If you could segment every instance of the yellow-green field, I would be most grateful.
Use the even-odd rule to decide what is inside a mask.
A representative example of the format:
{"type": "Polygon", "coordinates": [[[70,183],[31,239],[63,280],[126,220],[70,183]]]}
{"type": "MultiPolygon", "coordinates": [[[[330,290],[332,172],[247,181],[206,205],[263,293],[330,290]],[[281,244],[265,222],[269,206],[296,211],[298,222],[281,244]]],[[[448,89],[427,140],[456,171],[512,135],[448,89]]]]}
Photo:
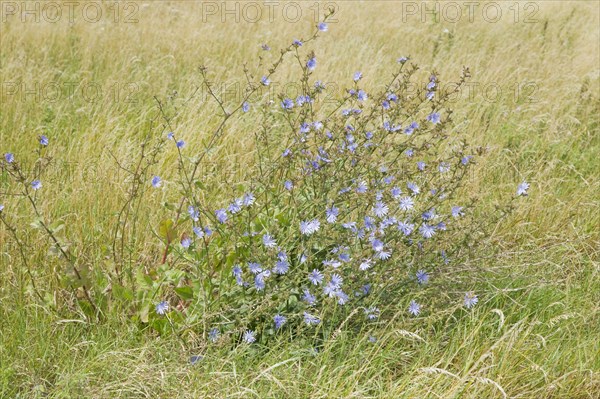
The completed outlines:
{"type": "MultiPolygon", "coordinates": [[[[54,274],[64,263],[49,252],[49,237],[30,227],[34,217],[24,198],[13,195],[6,174],[0,175],[0,200],[29,250],[26,254],[36,286],[45,294],[45,306],[35,297],[14,239],[3,224],[0,228],[0,398],[304,398],[599,398],[600,388],[600,3],[591,1],[480,2],[470,19],[464,2],[457,2],[463,13],[457,21],[447,2],[353,1],[284,3],[175,1],[91,2],[104,11],[100,18],[82,2],[74,7],[72,24],[64,1],[61,17],[51,13],[46,2],[3,2],[0,24],[0,153],[13,152],[23,161],[34,160],[38,135],[50,137],[53,161],[47,168],[40,211],[50,221],[64,220],[63,234],[87,270],[109,267],[109,252],[118,216],[131,183],[116,161],[127,167],[134,165],[141,141],[152,123],[161,123],[156,98],[166,104],[171,96],[179,112],[173,122],[188,144],[188,153],[202,150],[202,140],[218,124],[217,109],[203,89],[192,95],[201,84],[199,65],[207,66],[210,80],[227,84],[231,98],[240,98],[245,61],[259,79],[258,54],[270,61],[295,38],[306,38],[329,5],[336,6],[335,20],[315,45],[321,80],[344,86],[358,69],[364,74],[363,87],[375,90],[388,77],[398,57],[408,56],[421,67],[422,78],[434,69],[445,82],[456,80],[463,66],[471,68],[471,85],[453,101],[457,129],[486,149],[469,186],[489,210],[522,179],[531,182],[530,194],[511,217],[495,229],[487,244],[498,250],[494,256],[479,255],[468,262],[480,302],[473,312],[456,319],[454,308],[419,323],[400,317],[388,325],[376,345],[342,332],[314,357],[302,345],[281,341],[259,354],[241,349],[212,352],[196,366],[189,365],[189,351],[179,339],[145,332],[127,314],[111,313],[102,321],[86,320],[73,305],[58,316],[48,308],[63,300],[54,274]],[[434,8],[440,6],[438,20],[420,8],[434,8]],[[266,56],[259,49],[266,42],[274,49],[266,56]],[[20,19],[24,7],[34,11],[20,19]]],[[[207,159],[215,168],[201,178],[213,197],[228,191],[238,172],[253,158],[251,138],[237,133],[249,130],[252,120],[245,118],[228,123],[218,148],[207,159]]],[[[164,211],[156,211],[162,201],[178,197],[174,189],[149,193],[136,211],[136,223],[125,228],[136,266],[151,267],[161,260],[161,243],[152,233],[164,211]]],[[[155,167],[166,181],[177,175],[176,151],[168,150],[155,167]]],[[[297,68],[285,66],[271,80],[281,86],[298,74],[297,68]]]]}

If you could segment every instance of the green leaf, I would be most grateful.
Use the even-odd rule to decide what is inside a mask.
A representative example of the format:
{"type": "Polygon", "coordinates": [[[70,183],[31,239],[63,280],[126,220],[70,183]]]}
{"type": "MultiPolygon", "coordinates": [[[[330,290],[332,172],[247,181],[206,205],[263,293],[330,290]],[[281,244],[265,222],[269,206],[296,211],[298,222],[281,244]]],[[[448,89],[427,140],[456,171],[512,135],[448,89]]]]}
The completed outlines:
{"type": "Polygon", "coordinates": [[[194,183],[196,187],[201,189],[204,190],[206,189],[205,185],[200,181],[199,180],[194,183]]]}
{"type": "Polygon", "coordinates": [[[174,290],[179,297],[184,300],[189,300],[193,299],[193,292],[192,287],[188,286],[184,286],[182,287],[178,287],[174,289],[174,290]]]}
{"type": "Polygon", "coordinates": [[[148,323],[149,319],[149,313],[150,305],[149,303],[142,306],[143,307],[139,310],[138,314],[141,322],[144,323],[148,323]]]}
{"type": "Polygon", "coordinates": [[[172,219],[164,219],[166,220],[161,221],[159,225],[158,233],[161,238],[162,238],[166,241],[170,242],[174,241],[177,235],[174,227],[175,223],[172,219]]]}
{"type": "Polygon", "coordinates": [[[64,221],[57,221],[50,226],[50,230],[55,234],[61,231],[64,227],[65,226],[64,221]]]}
{"type": "Polygon", "coordinates": [[[31,227],[36,229],[43,230],[43,225],[42,227],[43,222],[42,218],[36,217],[30,225],[31,227]]]}

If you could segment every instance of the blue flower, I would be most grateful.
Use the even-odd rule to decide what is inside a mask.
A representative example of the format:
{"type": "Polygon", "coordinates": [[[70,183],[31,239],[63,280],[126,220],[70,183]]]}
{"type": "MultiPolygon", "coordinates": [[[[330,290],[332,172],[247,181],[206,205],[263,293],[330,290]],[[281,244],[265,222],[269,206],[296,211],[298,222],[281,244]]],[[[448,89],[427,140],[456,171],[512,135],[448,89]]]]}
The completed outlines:
{"type": "Polygon", "coordinates": [[[369,320],[375,320],[379,317],[380,313],[380,310],[376,307],[371,307],[364,310],[366,315],[369,320]]]}
{"type": "Polygon", "coordinates": [[[272,236],[268,234],[264,234],[262,238],[263,244],[265,247],[270,248],[277,246],[277,244],[275,240],[272,236]]]}
{"type": "Polygon", "coordinates": [[[286,274],[289,269],[289,262],[286,260],[278,260],[274,268],[274,272],[278,274],[278,275],[282,275],[286,274]]]}
{"type": "Polygon", "coordinates": [[[199,220],[200,213],[195,207],[190,205],[188,208],[188,212],[192,220],[197,221],[199,220]]]}
{"type": "Polygon", "coordinates": [[[450,172],[450,166],[449,164],[445,162],[441,162],[438,168],[439,172],[442,173],[447,173],[449,170],[450,172]]]}
{"type": "Polygon", "coordinates": [[[372,259],[365,259],[360,263],[359,268],[361,271],[365,271],[369,269],[372,265],[372,259]]]}
{"type": "Polygon", "coordinates": [[[181,243],[182,247],[186,249],[189,248],[192,242],[192,240],[187,236],[185,236],[181,241],[181,243]]]}
{"type": "Polygon", "coordinates": [[[420,193],[420,189],[419,188],[416,184],[412,182],[408,182],[407,185],[407,186],[412,192],[415,195],[420,193]]]}
{"type": "Polygon", "coordinates": [[[340,289],[336,291],[335,295],[337,296],[339,305],[345,305],[349,299],[348,295],[340,289]]]}
{"type": "Polygon", "coordinates": [[[4,209],[4,205],[2,204],[0,204],[0,211],[1,213],[4,209]]]}
{"type": "Polygon", "coordinates": [[[169,310],[169,306],[168,302],[164,301],[162,301],[158,303],[155,308],[157,314],[162,315],[166,314],[169,310]]]}
{"type": "Polygon", "coordinates": [[[274,316],[274,320],[275,328],[278,329],[279,329],[286,323],[287,319],[285,316],[278,314],[274,316]]]}
{"type": "Polygon", "coordinates": [[[242,205],[246,207],[247,207],[251,206],[254,202],[255,201],[255,197],[253,193],[249,192],[245,194],[244,195],[242,199],[242,205]]]}
{"type": "Polygon", "coordinates": [[[462,210],[464,208],[460,206],[453,206],[451,210],[451,213],[454,218],[457,218],[463,215],[464,214],[462,210]]]}
{"type": "Polygon", "coordinates": [[[301,124],[299,131],[304,134],[308,133],[310,130],[310,125],[306,122],[305,122],[301,124]]]}
{"type": "Polygon", "coordinates": [[[215,215],[217,219],[220,223],[224,223],[227,221],[228,217],[227,213],[225,209],[220,209],[215,211],[215,215]]]}
{"type": "Polygon", "coordinates": [[[347,252],[341,252],[339,255],[339,259],[343,262],[349,262],[351,259],[350,254],[347,252]]]}
{"type": "Polygon", "coordinates": [[[239,265],[235,265],[232,269],[232,273],[234,277],[241,277],[242,275],[242,270],[240,266],[239,265]]]}
{"type": "Polygon", "coordinates": [[[185,142],[182,140],[180,140],[176,142],[176,144],[177,148],[181,149],[182,148],[185,146],[185,142]]]}
{"type": "Polygon", "coordinates": [[[289,191],[291,191],[293,187],[293,183],[290,181],[288,180],[284,182],[284,188],[289,191]]]}
{"type": "Polygon", "coordinates": [[[426,166],[426,163],[421,161],[419,162],[417,162],[417,167],[420,171],[424,171],[426,166]]]}
{"type": "Polygon", "coordinates": [[[300,230],[303,235],[311,235],[318,231],[320,227],[320,223],[318,219],[312,219],[314,220],[304,221],[300,222],[300,230]]]}
{"type": "Polygon", "coordinates": [[[214,343],[215,342],[219,339],[220,335],[220,333],[219,329],[215,328],[213,328],[209,331],[208,336],[209,340],[214,343]]]}
{"type": "Polygon", "coordinates": [[[417,282],[420,284],[425,284],[427,283],[429,279],[429,275],[426,271],[422,270],[418,270],[416,273],[417,282]]]}
{"type": "Polygon", "coordinates": [[[404,133],[408,135],[410,135],[416,130],[419,128],[419,124],[418,123],[413,121],[408,127],[404,129],[404,133]]]}
{"type": "Polygon", "coordinates": [[[407,211],[413,208],[414,204],[414,200],[410,197],[402,197],[399,202],[399,208],[404,211],[407,211]]]}
{"type": "Polygon", "coordinates": [[[380,252],[384,250],[384,244],[381,240],[377,239],[373,239],[372,242],[373,251],[380,252]]]}
{"type": "Polygon", "coordinates": [[[391,251],[383,250],[376,253],[376,257],[380,260],[386,260],[390,258],[391,256],[391,251]]]}
{"type": "Polygon", "coordinates": [[[356,190],[357,193],[364,193],[368,190],[368,186],[366,182],[364,181],[362,181],[358,183],[356,190]]]}
{"type": "Polygon", "coordinates": [[[318,30],[321,31],[326,32],[328,29],[328,25],[324,22],[322,22],[318,24],[318,30]]]}
{"type": "Polygon", "coordinates": [[[300,256],[299,261],[300,264],[304,264],[306,262],[307,258],[306,254],[304,253],[303,252],[300,256]]]}
{"type": "Polygon", "coordinates": [[[203,356],[201,355],[192,355],[190,358],[190,364],[193,365],[194,365],[203,359],[203,356]]]}
{"type": "Polygon", "coordinates": [[[435,218],[436,217],[435,210],[436,209],[432,208],[423,213],[422,215],[422,219],[428,221],[426,220],[431,220],[435,218]]]}
{"type": "Polygon", "coordinates": [[[361,291],[363,295],[368,295],[370,293],[371,289],[371,284],[366,284],[362,286],[360,290],[361,291]]]}
{"type": "Polygon", "coordinates": [[[317,64],[316,59],[315,57],[311,57],[307,62],[306,65],[309,70],[312,71],[315,69],[317,64]]]}
{"type": "Polygon", "coordinates": [[[242,111],[244,112],[248,112],[250,108],[250,104],[246,101],[242,104],[242,111]]]}
{"type": "Polygon", "coordinates": [[[228,210],[230,213],[235,214],[242,210],[241,209],[243,202],[244,201],[240,198],[236,199],[229,205],[228,210]]]}
{"type": "Polygon", "coordinates": [[[257,274],[261,272],[262,272],[262,268],[260,264],[255,262],[249,262],[248,265],[250,272],[256,275],[257,274]]]}
{"type": "Polygon", "coordinates": [[[354,73],[353,80],[356,82],[358,82],[363,76],[361,72],[358,71],[354,73]]]}
{"type": "Polygon", "coordinates": [[[394,199],[398,199],[398,197],[402,194],[402,190],[399,188],[397,187],[395,187],[391,189],[391,194],[394,199]]]}
{"type": "Polygon", "coordinates": [[[261,79],[261,83],[265,86],[269,86],[270,82],[270,80],[265,76],[264,75],[261,79]]]}
{"type": "Polygon", "coordinates": [[[461,160],[462,165],[466,166],[470,161],[473,157],[470,155],[463,157],[461,160]]]}
{"type": "Polygon", "coordinates": [[[475,306],[478,302],[478,297],[472,292],[468,292],[465,294],[464,301],[464,306],[468,308],[469,309],[475,306]]]}
{"type": "Polygon", "coordinates": [[[297,47],[302,46],[303,44],[303,42],[299,40],[297,40],[297,39],[293,41],[293,45],[297,47]]]}
{"type": "Polygon", "coordinates": [[[264,276],[261,272],[260,274],[256,275],[254,281],[256,290],[258,291],[262,291],[265,287],[264,276]]]}
{"type": "Polygon", "coordinates": [[[265,43],[266,44],[262,44],[261,48],[265,51],[270,51],[271,49],[269,45],[265,43]]]}
{"type": "Polygon", "coordinates": [[[152,186],[156,188],[162,187],[161,186],[161,178],[158,176],[154,176],[151,181],[152,186]]]}
{"type": "Polygon", "coordinates": [[[304,289],[304,294],[302,299],[309,305],[312,306],[316,304],[316,297],[310,293],[311,292],[307,289],[304,289]]]}
{"type": "Polygon", "coordinates": [[[205,226],[204,228],[204,232],[206,236],[210,236],[212,235],[212,231],[209,226],[205,226]]]}
{"type": "Polygon", "coordinates": [[[316,81],[314,85],[315,89],[319,92],[325,89],[326,88],[325,84],[321,81],[316,81]]]}
{"type": "Polygon", "coordinates": [[[342,228],[343,227],[346,229],[353,230],[351,231],[356,231],[357,227],[356,226],[356,222],[350,221],[352,222],[347,222],[342,224],[342,228]]]}
{"type": "Polygon", "coordinates": [[[174,139],[174,134],[173,132],[169,132],[167,135],[167,139],[172,140],[174,139]]]}
{"type": "Polygon", "coordinates": [[[419,304],[414,300],[412,300],[409,305],[408,310],[413,316],[417,316],[420,314],[421,310],[421,305],[419,304]]]}
{"type": "Polygon", "coordinates": [[[388,214],[389,208],[386,204],[380,201],[375,204],[375,205],[372,209],[373,212],[377,217],[382,218],[388,214]]]}
{"type": "Polygon", "coordinates": [[[293,108],[294,104],[293,100],[289,99],[290,98],[286,98],[282,101],[281,105],[283,109],[285,109],[289,110],[293,108]]]}
{"type": "Polygon", "coordinates": [[[309,273],[308,278],[311,283],[315,285],[318,285],[322,283],[324,278],[323,274],[317,269],[313,269],[313,271],[309,273]]]}
{"type": "Polygon", "coordinates": [[[407,62],[410,58],[408,57],[401,57],[397,59],[397,62],[401,64],[403,64],[407,62]]]}
{"type": "Polygon", "coordinates": [[[363,101],[365,101],[368,97],[366,92],[362,90],[359,90],[357,94],[357,99],[362,102],[363,101]]]}
{"type": "Polygon", "coordinates": [[[332,206],[332,207],[326,210],[326,219],[328,223],[335,223],[337,219],[337,217],[339,213],[339,209],[334,206],[332,206]]]}
{"type": "Polygon", "coordinates": [[[529,189],[530,185],[525,181],[524,181],[518,185],[517,190],[517,196],[526,196],[528,195],[527,190],[529,189]]]}
{"type": "Polygon", "coordinates": [[[31,186],[33,190],[38,190],[42,188],[42,184],[41,181],[36,179],[37,180],[35,180],[31,182],[31,186]]]}
{"type": "Polygon", "coordinates": [[[405,222],[399,222],[398,225],[397,224],[399,230],[402,231],[405,236],[409,236],[412,232],[414,229],[414,224],[409,223],[405,222]]]}
{"type": "Polygon", "coordinates": [[[343,278],[338,274],[336,273],[331,276],[330,284],[337,289],[340,289],[342,285],[343,281],[343,278]]]}
{"type": "Polygon", "coordinates": [[[341,266],[341,262],[338,261],[334,259],[328,259],[330,260],[325,260],[322,262],[324,266],[329,266],[335,268],[337,268],[341,266]]]}
{"type": "Polygon", "coordinates": [[[243,337],[243,341],[246,343],[250,344],[255,342],[256,341],[255,332],[251,330],[248,330],[244,332],[243,337]]]}
{"type": "Polygon", "coordinates": [[[425,224],[422,224],[419,229],[419,232],[420,230],[422,236],[427,239],[432,238],[435,233],[435,228],[436,227],[425,224]]]}
{"type": "Polygon", "coordinates": [[[6,153],[4,156],[5,159],[7,163],[13,163],[15,158],[14,159],[14,154],[10,153],[6,153]]]}
{"type": "Polygon", "coordinates": [[[320,319],[306,312],[304,312],[304,322],[308,325],[315,325],[320,323],[320,319]]]}
{"type": "Polygon", "coordinates": [[[440,114],[435,112],[429,115],[428,115],[426,119],[431,122],[431,123],[436,124],[440,122],[440,114]]]}
{"type": "Polygon", "coordinates": [[[44,135],[42,135],[39,137],[39,141],[40,145],[44,146],[48,146],[49,142],[48,138],[44,135]]]}

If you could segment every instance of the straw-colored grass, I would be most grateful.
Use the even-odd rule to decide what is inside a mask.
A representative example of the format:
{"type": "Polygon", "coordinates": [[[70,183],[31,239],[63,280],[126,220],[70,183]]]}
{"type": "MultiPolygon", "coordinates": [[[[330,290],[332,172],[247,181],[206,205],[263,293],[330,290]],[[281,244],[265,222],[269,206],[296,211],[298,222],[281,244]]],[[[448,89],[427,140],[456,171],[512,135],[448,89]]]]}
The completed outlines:
{"type": "MultiPolygon", "coordinates": [[[[460,398],[600,398],[600,74],[600,5],[594,1],[498,2],[504,14],[496,24],[485,20],[479,5],[471,23],[464,14],[458,23],[406,14],[405,1],[338,1],[337,22],[318,40],[319,78],[345,86],[357,69],[364,73],[364,87],[374,89],[386,79],[399,56],[409,55],[424,71],[436,70],[443,81],[453,81],[463,66],[470,66],[473,84],[453,103],[458,128],[488,150],[470,184],[472,190],[488,208],[525,178],[532,184],[530,194],[510,220],[499,226],[491,240],[499,249],[499,256],[474,258],[465,268],[472,268],[473,287],[482,299],[472,313],[456,307],[423,319],[409,320],[402,315],[384,329],[376,345],[343,332],[316,357],[300,344],[279,342],[261,351],[245,349],[213,352],[197,365],[188,365],[188,354],[175,338],[160,338],[142,331],[124,315],[115,315],[100,324],[58,319],[27,294],[23,300],[17,289],[23,266],[8,230],[0,227],[0,398],[460,398]],[[525,18],[537,7],[532,22],[525,18]]],[[[129,184],[112,157],[129,162],[138,154],[140,140],[157,114],[155,95],[163,101],[176,90],[179,105],[200,85],[199,65],[207,66],[213,82],[243,82],[242,63],[248,62],[254,72],[261,43],[268,43],[275,53],[293,39],[307,36],[314,27],[314,2],[300,2],[304,14],[298,23],[285,20],[280,2],[270,22],[267,7],[259,1],[264,19],[253,23],[227,15],[221,23],[222,2],[150,1],[120,3],[118,23],[106,14],[99,22],[85,22],[78,7],[71,26],[65,13],[57,23],[23,21],[6,14],[0,24],[0,69],[2,89],[0,112],[0,152],[14,152],[22,159],[31,159],[38,134],[49,135],[54,159],[45,178],[41,210],[49,219],[66,221],[65,236],[86,248],[82,254],[92,268],[103,268],[118,212],[129,184]],[[219,6],[218,15],[206,15],[207,2],[219,6]],[[135,11],[136,23],[125,23],[127,12],[135,11]]],[[[24,201],[9,195],[6,176],[0,176],[0,198],[23,233],[38,285],[50,293],[54,288],[53,268],[62,264],[47,254],[49,244],[45,236],[25,232],[33,218],[24,201]]],[[[203,176],[215,193],[227,191],[237,165],[251,161],[251,137],[240,137],[253,121],[247,118],[232,122],[210,161],[220,166],[213,175],[203,176]]],[[[206,95],[198,95],[189,102],[175,121],[190,154],[201,149],[201,140],[218,121],[206,95]]],[[[140,206],[133,248],[141,263],[155,261],[160,248],[150,229],[161,219],[155,208],[170,194],[153,194],[140,206]]],[[[176,174],[175,153],[169,150],[155,168],[167,181],[176,174]]],[[[283,68],[272,81],[286,83],[298,70],[283,68]]]]}

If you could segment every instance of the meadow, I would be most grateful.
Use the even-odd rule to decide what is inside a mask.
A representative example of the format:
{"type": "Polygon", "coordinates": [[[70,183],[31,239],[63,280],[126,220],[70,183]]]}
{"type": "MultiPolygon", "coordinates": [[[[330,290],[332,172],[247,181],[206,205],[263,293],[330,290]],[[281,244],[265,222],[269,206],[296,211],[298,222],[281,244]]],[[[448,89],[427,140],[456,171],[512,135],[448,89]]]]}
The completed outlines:
{"type": "MultiPolygon", "coordinates": [[[[45,167],[38,212],[52,222],[84,273],[112,268],[117,232],[121,257],[142,273],[153,274],[165,250],[155,231],[166,211],[160,206],[179,190],[175,184],[156,192],[147,180],[138,188],[145,194],[124,222],[120,215],[137,177],[131,177],[144,139],[169,113],[190,154],[204,152],[208,135],[217,128],[219,107],[202,84],[203,66],[219,97],[241,100],[246,80],[244,65],[255,72],[266,42],[273,59],[296,38],[307,38],[330,6],[337,11],[315,46],[319,79],[340,91],[357,70],[363,72],[362,88],[375,91],[396,65],[397,57],[407,56],[421,67],[416,76],[426,80],[432,70],[446,82],[456,81],[465,65],[471,71],[470,83],[451,100],[456,132],[468,137],[481,154],[463,195],[480,201],[479,218],[485,220],[521,180],[531,183],[528,195],[507,218],[500,220],[460,267],[451,284],[440,284],[435,295],[441,299],[474,291],[480,303],[468,310],[461,306],[439,308],[420,318],[407,317],[408,296],[385,311],[393,316],[379,326],[376,343],[342,328],[315,353],[300,341],[280,338],[265,346],[206,349],[199,341],[151,330],[126,307],[106,305],[103,318],[91,318],[77,303],[86,303],[81,290],[69,297],[57,274],[68,273],[60,256],[49,250],[52,243],[39,226],[25,198],[18,196],[6,171],[0,174],[1,215],[10,219],[23,246],[19,246],[5,223],[0,226],[0,398],[600,398],[600,4],[594,1],[484,2],[471,11],[460,1],[460,18],[446,2],[375,1],[277,3],[174,1],[95,3],[102,15],[81,5],[74,6],[71,22],[65,3],[60,18],[42,2],[27,2],[31,14],[21,15],[25,2],[2,2],[0,29],[0,153],[13,153],[25,164],[34,165],[39,135],[48,136],[51,159],[45,167]],[[204,356],[192,365],[190,355],[204,356]],[[437,16],[426,11],[438,7],[437,16]]],[[[255,159],[252,131],[257,119],[233,118],[206,159],[200,179],[207,201],[229,195],[255,159]]],[[[178,152],[166,149],[151,167],[166,183],[178,179],[178,152]]],[[[283,64],[271,80],[275,95],[298,75],[298,65],[283,64]]]]}

